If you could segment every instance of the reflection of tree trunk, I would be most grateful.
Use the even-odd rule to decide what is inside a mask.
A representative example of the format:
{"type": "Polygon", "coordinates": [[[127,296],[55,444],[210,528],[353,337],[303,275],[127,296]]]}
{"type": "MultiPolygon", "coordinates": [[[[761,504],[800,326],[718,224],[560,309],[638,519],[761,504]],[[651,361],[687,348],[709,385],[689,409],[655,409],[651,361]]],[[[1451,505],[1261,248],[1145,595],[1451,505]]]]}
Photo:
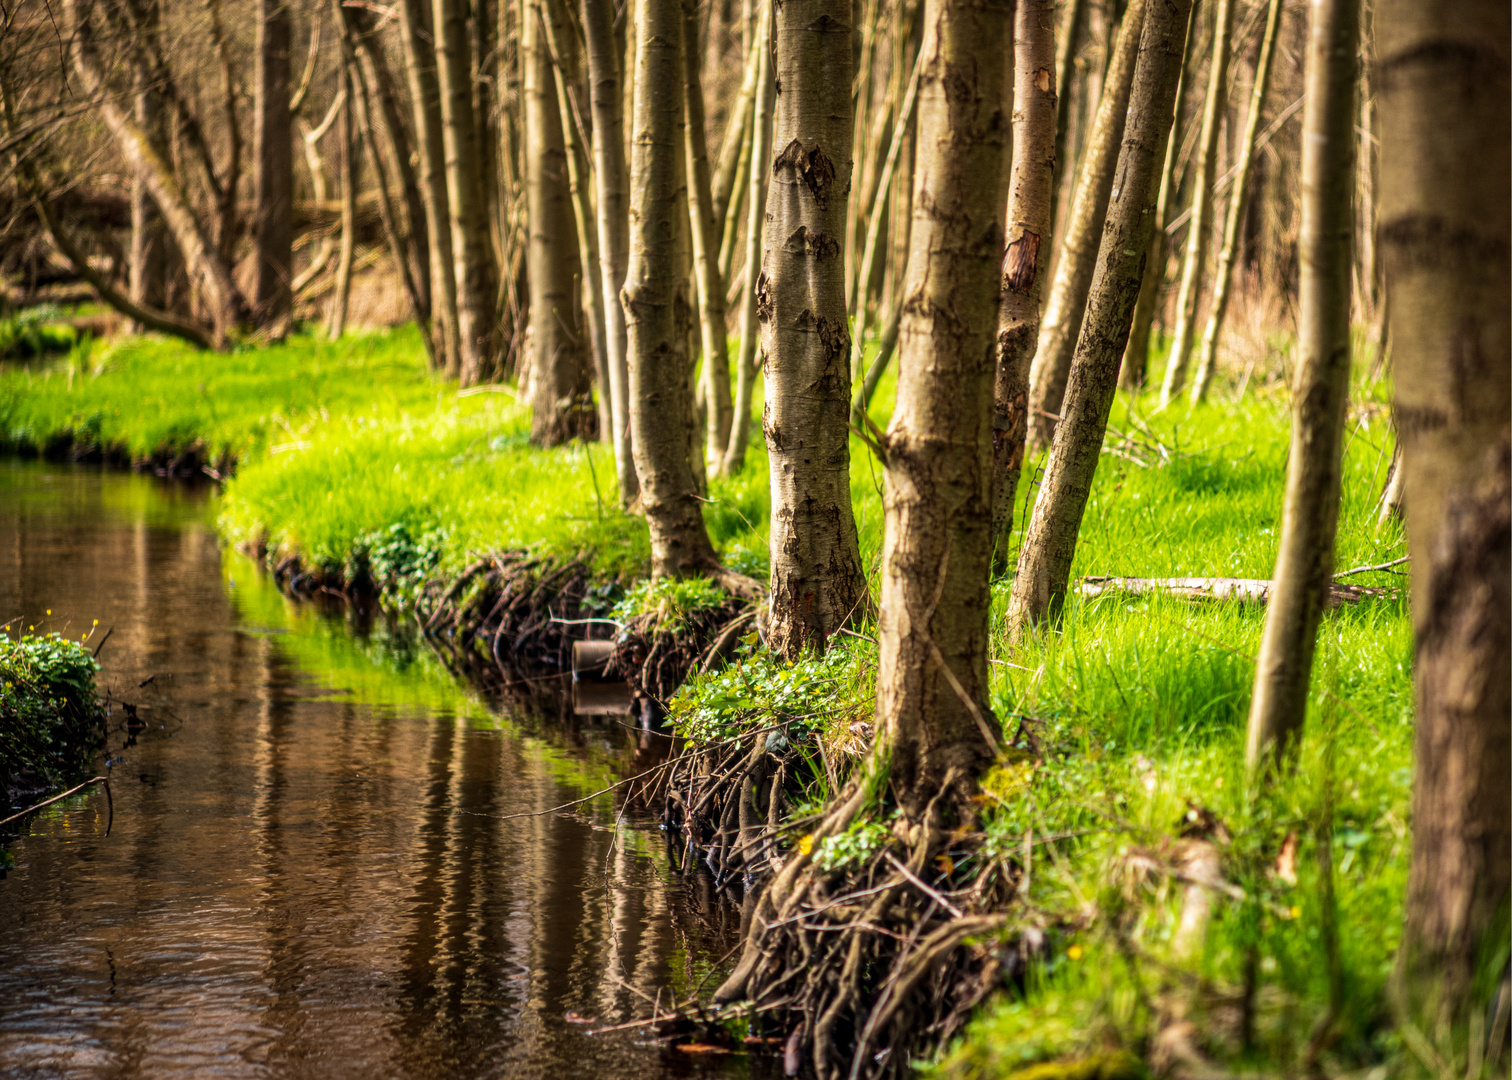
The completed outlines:
{"type": "Polygon", "coordinates": [[[700,341],[704,359],[702,387],[706,417],[704,458],[716,468],[726,448],[732,416],[726,327],[724,283],[718,267],[718,225],[715,218],[706,140],[704,102],[700,74],[700,56],[697,48],[699,21],[697,0],[684,0],[683,47],[685,153],[691,224],[690,230],[700,322],[700,341]]]}
{"type": "Polygon", "coordinates": [[[625,150],[620,102],[619,48],[614,37],[614,14],[612,0],[583,0],[584,33],[590,82],[601,280],[599,284],[605,312],[609,383],[599,391],[610,395],[615,457],[622,505],[630,506],[639,491],[630,436],[625,316],[619,297],[627,266],[628,225],[625,150]]]}
{"type": "Polygon", "coordinates": [[[1252,768],[1293,743],[1304,721],[1316,636],[1332,575],[1342,475],[1343,436],[1349,386],[1353,163],[1358,0],[1318,0],[1313,4],[1308,46],[1302,148],[1298,345],[1300,360],[1292,384],[1293,426],[1274,586],[1265,621],[1249,715],[1247,758],[1252,768]]]}
{"type": "Polygon", "coordinates": [[[1415,776],[1412,813],[1412,860],[1395,988],[1398,1007],[1419,1033],[1438,1038],[1444,1072],[1469,1072],[1478,1060],[1499,1071],[1470,1040],[1507,1037],[1484,1026],[1503,975],[1506,952],[1512,816],[1507,778],[1512,769],[1509,687],[1509,468],[1508,447],[1512,328],[1508,305],[1512,191],[1509,169],[1508,5],[1500,0],[1473,0],[1451,5],[1389,0],[1376,6],[1375,47],[1381,140],[1379,202],[1381,251],[1387,278],[1397,428],[1402,444],[1416,653],[1415,776]]]}
{"type": "Polygon", "coordinates": [[[1008,612],[1010,631],[1016,639],[1057,609],[1065,593],[1077,537],[1099,456],[1141,279],[1141,271],[1153,224],[1157,169],[1161,167],[1170,130],[1191,0],[1152,4],[1146,16],[1139,49],[1141,58],[1129,100],[1127,132],[1114,186],[1120,195],[1110,206],[1086,310],[1085,322],[1072,367],[1047,469],[1021,549],[1008,612]]]}
{"type": "MultiPolygon", "coordinates": [[[[581,272],[568,174],[566,150],[550,55],[544,40],[542,21],[557,14],[541,0],[527,0],[520,36],[520,53],[524,79],[525,152],[524,158],[529,238],[527,257],[530,306],[532,441],[545,447],[592,433],[595,419],[591,401],[591,360],[574,283],[581,272]]],[[[561,41],[567,38],[560,21],[555,28],[561,41]]]]}
{"type": "Polygon", "coordinates": [[[456,284],[445,167],[445,151],[436,60],[430,10],[426,0],[403,0],[400,6],[403,29],[401,38],[413,112],[419,167],[419,187],[429,239],[429,267],[430,291],[436,327],[435,350],[440,364],[452,378],[461,374],[456,284]]]}
{"type": "Polygon", "coordinates": [[[944,0],[926,0],[924,18],[926,59],[920,76],[915,217],[904,292],[897,405],[882,446],[885,453],[885,538],[882,558],[877,718],[880,739],[891,751],[891,779],[907,812],[918,819],[936,792],[963,793],[980,765],[991,758],[987,667],[991,538],[991,413],[995,317],[998,305],[1000,242],[1003,230],[1009,110],[1005,96],[1011,5],[1004,0],[967,6],[944,0]]]}
{"type": "Polygon", "coordinates": [[[693,422],[687,355],[686,303],[679,297],[678,236],[687,224],[677,199],[682,77],[679,46],[683,23],[680,0],[636,0],[635,139],[631,150],[629,263],[622,298],[628,330],[631,415],[636,470],[641,480],[641,500],[650,530],[654,576],[681,577],[712,570],[718,565],[704,523],[689,460],[689,435],[693,422]]]}
{"type": "Polygon", "coordinates": [[[1030,374],[1028,437],[1031,446],[1048,446],[1056,423],[1047,413],[1060,415],[1070,367],[1082,327],[1090,285],[1097,267],[1098,250],[1124,134],[1145,9],[1145,0],[1132,0],[1125,12],[1087,149],[1084,154],[1048,300],[1044,312],[1030,374]]]}
{"type": "Polygon", "coordinates": [[[1013,160],[1007,216],[1006,255],[1002,269],[994,386],[992,499],[993,573],[1006,571],[1014,502],[1024,454],[1027,426],[1028,370],[1039,327],[1044,272],[1048,267],[1051,245],[1057,87],[1054,83],[1054,0],[1018,0],[1015,18],[1015,54],[1013,160]]]}
{"type": "Polygon", "coordinates": [[[791,659],[808,650],[823,650],[828,637],[857,613],[867,591],[853,515],[849,478],[849,340],[846,305],[846,266],[842,248],[847,226],[847,198],[852,182],[851,42],[849,32],[851,0],[785,0],[773,18],[778,83],[783,90],[776,120],[763,270],[755,283],[767,380],[767,401],[763,422],[771,465],[770,602],[769,647],[791,659]]]}
{"type": "Polygon", "coordinates": [[[259,0],[256,64],[256,100],[254,137],[256,164],[253,228],[255,247],[255,281],[252,299],[255,319],[278,338],[287,332],[292,307],[293,163],[290,100],[290,54],[292,30],[288,0],[259,0]]]}
{"type": "Polygon", "coordinates": [[[774,88],[769,65],[771,8],[763,4],[756,35],[758,58],[757,86],[752,126],[747,196],[747,231],[745,241],[745,281],[743,285],[737,382],[729,440],[720,472],[731,476],[742,468],[749,439],[751,405],[757,371],[757,301],[755,281],[762,259],[762,241],[770,154],[770,120],[774,88]]]}
{"type": "Polygon", "coordinates": [[[1227,84],[1233,21],[1232,0],[1218,0],[1214,18],[1214,42],[1200,138],[1201,145],[1193,187],[1193,197],[1182,276],[1177,298],[1176,324],[1161,393],[1162,405],[1168,403],[1180,389],[1185,379],[1191,351],[1201,289],[1205,281],[1213,202],[1213,182],[1221,123],[1226,110],[1227,84]]]}
{"type": "Polygon", "coordinates": [[[497,374],[495,310],[497,286],[488,226],[476,124],[473,115],[467,0],[434,0],[433,19],[436,30],[438,76],[454,264],[458,309],[458,336],[461,353],[461,381],[469,385],[491,379],[497,374]]]}
{"type": "Polygon", "coordinates": [[[1213,294],[1191,393],[1193,404],[1204,399],[1216,367],[1217,344],[1226,312],[1239,233],[1246,207],[1259,124],[1271,74],[1275,39],[1280,19],[1281,0],[1270,0],[1266,26],[1255,71],[1249,114],[1238,154],[1237,173],[1233,179],[1221,251],[1213,275],[1213,294]]]}

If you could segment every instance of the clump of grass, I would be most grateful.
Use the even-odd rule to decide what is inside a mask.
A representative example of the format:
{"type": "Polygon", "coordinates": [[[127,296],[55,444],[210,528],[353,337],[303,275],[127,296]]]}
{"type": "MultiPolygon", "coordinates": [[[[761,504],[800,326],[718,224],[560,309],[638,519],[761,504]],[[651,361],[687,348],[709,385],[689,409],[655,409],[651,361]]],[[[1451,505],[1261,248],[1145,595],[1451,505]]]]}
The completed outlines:
{"type": "Polygon", "coordinates": [[[15,793],[42,790],[66,784],[88,766],[98,746],[101,729],[101,711],[96,697],[95,676],[99,669],[91,651],[80,642],[59,635],[26,633],[15,639],[0,633],[0,793],[7,807],[15,793]]]}
{"type": "Polygon", "coordinates": [[[78,336],[72,326],[63,321],[63,312],[54,305],[38,305],[16,311],[0,318],[0,360],[22,360],[69,352],[78,343],[78,336]]]}

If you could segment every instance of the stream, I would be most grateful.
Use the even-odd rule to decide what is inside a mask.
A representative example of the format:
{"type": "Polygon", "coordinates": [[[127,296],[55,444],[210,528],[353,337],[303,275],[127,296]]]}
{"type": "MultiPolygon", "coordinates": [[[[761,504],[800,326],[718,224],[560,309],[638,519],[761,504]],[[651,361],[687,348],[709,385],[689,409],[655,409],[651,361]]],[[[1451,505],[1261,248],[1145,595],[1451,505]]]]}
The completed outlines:
{"type": "Polygon", "coordinates": [[[653,1003],[688,996],[735,941],[732,915],[671,869],[656,823],[609,794],[545,815],[653,764],[635,732],[614,718],[548,720],[492,709],[455,681],[414,634],[333,603],[326,610],[282,597],[251,562],[217,544],[213,489],[96,469],[0,460],[0,622],[19,616],[29,626],[102,640],[100,686],[114,701],[110,740],[113,818],[98,786],[30,817],[8,849],[15,862],[0,882],[0,1077],[322,1077],[763,1077],[779,1073],[771,1058],[686,1052],[651,1042],[636,1029],[591,1033],[648,1014],[653,1003]],[[131,738],[120,702],[133,703],[147,726],[131,738]]]}

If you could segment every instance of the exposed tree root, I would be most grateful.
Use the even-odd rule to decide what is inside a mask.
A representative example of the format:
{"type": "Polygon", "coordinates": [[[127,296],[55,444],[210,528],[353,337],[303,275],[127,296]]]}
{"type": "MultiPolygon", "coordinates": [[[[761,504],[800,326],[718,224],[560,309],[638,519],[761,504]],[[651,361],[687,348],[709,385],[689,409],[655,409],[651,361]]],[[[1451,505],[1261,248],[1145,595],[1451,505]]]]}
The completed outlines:
{"type": "Polygon", "coordinates": [[[957,1032],[983,997],[1004,980],[1018,977],[1044,937],[1035,929],[1010,935],[1019,870],[1011,862],[983,858],[978,836],[967,826],[946,830],[941,807],[932,803],[922,823],[896,818],[875,851],[845,865],[824,862],[825,840],[846,832],[862,816],[874,819],[880,780],[871,761],[858,768],[830,810],[802,838],[780,835],[785,806],[814,778],[810,758],[781,725],[751,733],[736,744],[686,749],[669,774],[663,823],[681,838],[685,871],[703,863],[719,888],[740,881],[745,941],[739,962],[711,998],[722,1016],[749,1014],[753,1030],[782,1040],[790,1072],[804,1058],[823,1080],[902,1076],[913,1058],[929,1053],[957,1032]]]}

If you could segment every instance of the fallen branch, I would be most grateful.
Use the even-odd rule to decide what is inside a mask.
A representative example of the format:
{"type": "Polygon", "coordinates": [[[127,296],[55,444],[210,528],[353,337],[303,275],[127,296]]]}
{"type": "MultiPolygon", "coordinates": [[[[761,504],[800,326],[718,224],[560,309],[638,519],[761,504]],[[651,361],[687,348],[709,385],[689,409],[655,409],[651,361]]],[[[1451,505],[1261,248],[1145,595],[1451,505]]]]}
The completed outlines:
{"type": "MultiPolygon", "coordinates": [[[[1145,578],[1089,576],[1082,579],[1077,588],[1078,595],[1088,598],[1118,594],[1137,596],[1164,594],[1187,600],[1237,600],[1241,602],[1263,604],[1268,601],[1273,584],[1269,579],[1218,578],[1200,577],[1145,578]]],[[[1329,589],[1329,606],[1336,608],[1346,603],[1355,603],[1367,599],[1388,599],[1397,596],[1396,588],[1357,586],[1334,582],[1329,589]]]]}

